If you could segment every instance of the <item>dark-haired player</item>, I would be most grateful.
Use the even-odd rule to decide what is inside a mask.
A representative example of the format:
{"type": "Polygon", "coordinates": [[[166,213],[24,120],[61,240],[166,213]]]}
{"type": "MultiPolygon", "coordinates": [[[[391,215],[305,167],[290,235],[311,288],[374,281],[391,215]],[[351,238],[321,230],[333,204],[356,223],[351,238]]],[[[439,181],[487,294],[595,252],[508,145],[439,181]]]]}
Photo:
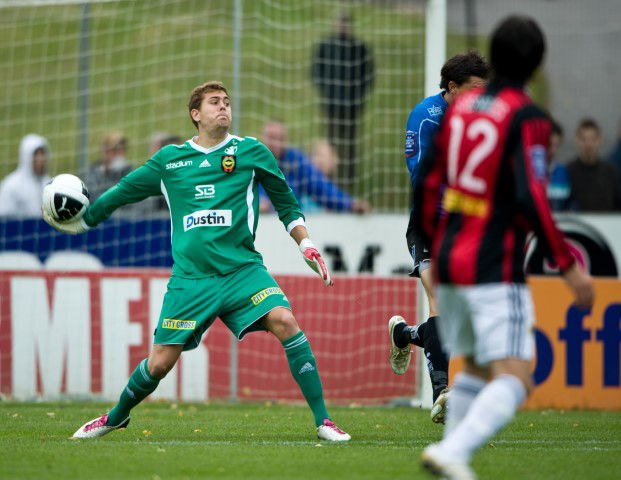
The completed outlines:
{"type": "MultiPolygon", "coordinates": [[[[417,326],[408,326],[402,316],[393,316],[389,321],[388,328],[391,341],[390,361],[393,371],[400,375],[406,372],[411,357],[410,344],[414,344],[424,349],[433,390],[433,405],[431,411],[431,420],[439,424],[444,421],[448,379],[448,358],[442,350],[438,337],[436,324],[438,312],[429,269],[430,264],[428,248],[415,233],[413,227],[413,218],[417,213],[412,209],[406,236],[408,247],[414,261],[414,266],[411,276],[419,277],[427,295],[429,306],[429,317],[427,321],[417,326]]],[[[443,116],[446,109],[460,93],[474,87],[483,85],[489,74],[489,68],[483,57],[474,50],[464,54],[455,55],[446,62],[441,70],[440,93],[425,99],[412,110],[407,121],[405,153],[407,166],[413,187],[416,180],[419,161],[427,150],[443,116]]]]}
{"type": "Polygon", "coordinates": [[[550,132],[550,119],[533,103],[522,87],[542,61],[545,45],[543,33],[533,18],[512,16],[501,22],[492,35],[490,58],[493,76],[489,86],[464,93],[449,107],[428,155],[422,161],[415,189],[416,229],[426,241],[431,241],[434,277],[438,282],[438,302],[443,315],[438,325],[444,349],[448,354],[465,356],[465,366],[455,379],[448,402],[446,424],[443,440],[426,448],[421,457],[426,470],[448,479],[475,479],[469,465],[473,453],[510,421],[531,388],[530,364],[534,350],[534,309],[523,271],[525,238],[531,230],[545,246],[549,258],[557,264],[575,296],[577,306],[590,306],[594,300],[591,278],[578,267],[552,217],[546,195],[546,158],[550,132]],[[443,215],[438,215],[435,204],[441,199],[443,203],[443,215]]]}

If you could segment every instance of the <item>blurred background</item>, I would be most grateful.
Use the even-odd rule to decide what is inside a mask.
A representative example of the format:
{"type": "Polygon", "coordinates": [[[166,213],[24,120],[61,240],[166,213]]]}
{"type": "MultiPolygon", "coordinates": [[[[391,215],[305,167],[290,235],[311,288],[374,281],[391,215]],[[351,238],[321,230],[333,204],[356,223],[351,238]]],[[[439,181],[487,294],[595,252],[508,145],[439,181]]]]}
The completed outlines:
{"type": "MultiPolygon", "coordinates": [[[[221,79],[232,93],[236,116],[235,133],[260,137],[264,122],[275,119],[286,126],[289,144],[319,157],[328,175],[352,195],[365,199],[378,211],[406,211],[409,197],[407,177],[403,160],[404,126],[410,109],[424,97],[425,2],[421,0],[317,0],[302,3],[294,0],[214,1],[192,0],[80,1],[0,1],[0,76],[3,87],[0,98],[0,179],[17,166],[19,139],[34,131],[48,139],[52,156],[49,173],[84,172],[102,156],[102,144],[110,131],[121,132],[127,140],[127,161],[135,167],[149,158],[153,134],[166,133],[185,140],[195,133],[185,108],[192,87],[209,79],[221,79]],[[368,78],[350,80],[351,95],[343,99],[343,108],[358,110],[350,113],[356,132],[351,145],[341,145],[329,133],[318,82],[312,78],[314,58],[322,40],[339,29],[340,16],[349,15],[349,32],[369,53],[355,52],[342,62],[370,62],[374,68],[359,64],[343,74],[361,73],[368,78]],[[320,143],[329,139],[340,162],[352,162],[355,167],[339,169],[320,143]]],[[[486,54],[488,32],[502,16],[516,11],[531,14],[540,21],[548,37],[549,47],[544,67],[531,86],[533,95],[565,128],[566,140],[561,146],[560,157],[568,159],[576,154],[571,139],[580,118],[593,117],[602,127],[602,156],[608,155],[618,141],[621,101],[614,80],[621,77],[621,6],[617,0],[598,0],[589,4],[575,0],[526,0],[522,2],[482,0],[450,0],[446,1],[447,57],[474,47],[486,54]]]]}

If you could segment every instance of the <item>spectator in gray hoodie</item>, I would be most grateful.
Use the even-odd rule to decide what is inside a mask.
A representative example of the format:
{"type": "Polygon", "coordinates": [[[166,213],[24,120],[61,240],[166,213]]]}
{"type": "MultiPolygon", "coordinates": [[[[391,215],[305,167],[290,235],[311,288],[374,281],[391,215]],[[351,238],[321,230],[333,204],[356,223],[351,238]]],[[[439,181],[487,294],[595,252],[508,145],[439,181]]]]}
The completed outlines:
{"type": "Polygon", "coordinates": [[[49,145],[45,138],[36,134],[29,134],[21,139],[19,151],[19,163],[17,169],[5,177],[0,184],[0,216],[23,217],[41,217],[42,193],[43,188],[51,179],[46,173],[50,155],[49,145]]]}

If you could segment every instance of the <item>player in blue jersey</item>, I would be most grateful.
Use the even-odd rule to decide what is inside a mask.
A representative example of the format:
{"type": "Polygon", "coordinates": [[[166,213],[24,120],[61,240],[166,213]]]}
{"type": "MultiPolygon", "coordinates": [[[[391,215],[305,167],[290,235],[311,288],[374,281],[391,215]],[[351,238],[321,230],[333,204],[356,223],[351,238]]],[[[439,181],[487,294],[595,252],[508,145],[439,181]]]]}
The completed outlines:
{"type": "MultiPolygon", "coordinates": [[[[408,326],[402,316],[392,316],[388,325],[391,342],[390,361],[393,371],[398,374],[403,374],[407,370],[411,357],[410,344],[422,347],[426,358],[433,390],[433,405],[430,418],[436,423],[443,423],[447,396],[448,376],[448,358],[442,350],[438,336],[436,324],[438,316],[437,304],[433,290],[428,247],[414,234],[413,219],[416,213],[412,209],[406,235],[408,249],[414,261],[414,268],[410,275],[421,279],[429,304],[429,319],[420,325],[408,326]]],[[[450,58],[441,69],[440,93],[426,98],[413,109],[408,118],[406,128],[405,157],[412,187],[414,187],[420,159],[425,155],[438,128],[446,109],[461,92],[471,88],[484,85],[489,75],[489,67],[483,57],[476,50],[450,58]]]]}

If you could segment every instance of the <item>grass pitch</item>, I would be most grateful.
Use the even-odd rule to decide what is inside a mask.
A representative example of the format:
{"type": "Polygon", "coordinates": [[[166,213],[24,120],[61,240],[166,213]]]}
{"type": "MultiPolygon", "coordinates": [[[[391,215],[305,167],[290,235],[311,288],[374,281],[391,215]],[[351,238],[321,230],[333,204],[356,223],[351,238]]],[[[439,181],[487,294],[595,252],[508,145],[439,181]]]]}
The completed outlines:
{"type": "MultiPolygon", "coordinates": [[[[353,436],[353,440],[346,444],[330,444],[316,440],[309,410],[301,406],[243,404],[239,405],[149,403],[136,408],[129,428],[92,441],[69,440],[70,435],[84,422],[104,412],[110,404],[82,403],[46,403],[34,404],[0,403],[0,479],[141,479],[154,480],[208,478],[213,479],[397,479],[428,478],[420,469],[418,459],[423,446],[440,438],[442,428],[430,422],[427,411],[414,409],[352,408],[331,408],[335,421],[353,436]]],[[[621,469],[621,413],[570,411],[542,411],[538,412],[521,412],[514,422],[475,457],[474,466],[481,479],[616,479],[621,469]]]]}

